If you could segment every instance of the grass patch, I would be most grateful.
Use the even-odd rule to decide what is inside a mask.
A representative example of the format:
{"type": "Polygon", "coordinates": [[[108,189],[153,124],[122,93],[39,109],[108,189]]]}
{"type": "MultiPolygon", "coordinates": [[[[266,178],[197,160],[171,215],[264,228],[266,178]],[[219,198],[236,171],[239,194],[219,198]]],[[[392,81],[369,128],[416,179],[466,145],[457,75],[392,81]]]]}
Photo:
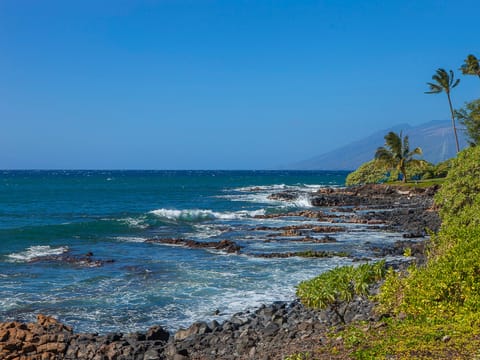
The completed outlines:
{"type": "Polygon", "coordinates": [[[464,314],[453,318],[433,321],[427,321],[423,319],[409,318],[404,320],[392,319],[386,321],[384,326],[366,329],[355,325],[349,326],[342,334],[346,348],[351,350],[352,358],[359,359],[473,359],[480,355],[480,317],[476,314],[464,314]],[[348,339],[356,339],[353,343],[348,339]]]}
{"type": "Polygon", "coordinates": [[[405,183],[401,181],[391,181],[384,183],[386,185],[403,187],[412,188],[427,188],[436,185],[443,185],[445,181],[445,178],[432,178],[434,179],[418,180],[410,180],[409,182],[405,183]]]}

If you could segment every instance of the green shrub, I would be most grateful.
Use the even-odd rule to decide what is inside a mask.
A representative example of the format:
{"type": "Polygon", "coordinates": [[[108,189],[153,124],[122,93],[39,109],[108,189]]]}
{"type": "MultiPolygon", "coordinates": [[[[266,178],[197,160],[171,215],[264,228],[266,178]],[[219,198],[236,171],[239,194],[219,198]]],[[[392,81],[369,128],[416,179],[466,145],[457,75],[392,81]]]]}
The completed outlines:
{"type": "MultiPolygon", "coordinates": [[[[377,160],[373,160],[363,164],[356,170],[348,175],[346,179],[346,185],[348,186],[364,184],[371,184],[397,180],[399,175],[399,171],[395,169],[388,169],[383,162],[377,160]]],[[[425,161],[421,161],[416,164],[412,163],[408,164],[406,168],[409,180],[415,177],[419,179],[424,177],[423,176],[430,171],[431,177],[436,177],[434,174],[434,166],[425,161]]]]}
{"type": "Polygon", "coordinates": [[[386,175],[388,172],[384,165],[383,165],[377,160],[372,160],[363,164],[356,170],[348,175],[346,179],[346,185],[348,186],[362,184],[380,183],[383,180],[388,180],[388,176],[386,175]]]}
{"type": "Polygon", "coordinates": [[[310,280],[304,281],[299,284],[297,288],[297,295],[303,304],[309,307],[323,309],[329,307],[334,311],[342,322],[345,322],[344,316],[349,307],[349,303],[354,299],[355,295],[362,296],[367,296],[370,285],[379,280],[384,276],[385,262],[381,261],[373,264],[363,264],[356,267],[350,266],[338,267],[332,270],[326,272],[310,280]],[[343,311],[339,310],[343,304],[343,311]]]}
{"type": "Polygon", "coordinates": [[[451,163],[451,167],[441,189],[437,194],[435,200],[440,209],[442,224],[441,231],[430,240],[427,264],[422,267],[411,266],[407,273],[399,274],[390,269],[378,296],[380,303],[379,310],[404,315],[399,319],[392,319],[384,330],[378,334],[370,333],[357,354],[369,354],[380,358],[387,354],[395,354],[395,358],[476,358],[480,344],[480,187],[480,147],[465,149],[451,163]]]}
{"type": "Polygon", "coordinates": [[[452,165],[452,160],[454,159],[448,159],[434,166],[433,167],[433,176],[436,178],[443,178],[447,176],[450,169],[452,165]]]}
{"type": "Polygon", "coordinates": [[[440,208],[440,213],[443,225],[453,224],[468,225],[476,225],[480,223],[480,146],[466,149],[459,153],[456,159],[452,160],[451,164],[451,168],[444,184],[435,197],[435,202],[440,208]]]}
{"type": "Polygon", "coordinates": [[[471,144],[474,145],[480,145],[480,98],[470,102],[465,103],[464,107],[459,110],[455,111],[455,115],[460,123],[465,126],[465,132],[468,137],[471,144]]]}
{"type": "Polygon", "coordinates": [[[402,312],[408,315],[427,319],[446,317],[450,317],[461,312],[476,311],[480,310],[480,251],[480,227],[470,228],[462,226],[451,226],[434,238],[435,246],[427,266],[423,268],[410,267],[408,276],[402,277],[394,273],[389,273],[383,286],[379,297],[384,309],[396,313],[402,312]]]}

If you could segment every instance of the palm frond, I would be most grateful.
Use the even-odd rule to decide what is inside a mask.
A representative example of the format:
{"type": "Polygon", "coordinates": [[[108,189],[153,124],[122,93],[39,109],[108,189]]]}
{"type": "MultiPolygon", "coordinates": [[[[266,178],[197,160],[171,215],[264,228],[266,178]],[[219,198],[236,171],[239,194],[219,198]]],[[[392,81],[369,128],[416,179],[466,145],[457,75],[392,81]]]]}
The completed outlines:
{"type": "Polygon", "coordinates": [[[415,155],[422,155],[423,153],[422,149],[419,147],[416,148],[407,154],[407,157],[410,158],[415,155]]]}
{"type": "Polygon", "coordinates": [[[460,69],[464,75],[475,75],[480,76],[480,62],[478,58],[471,54],[469,54],[465,60],[464,63],[460,68],[460,69]]]}
{"type": "Polygon", "coordinates": [[[443,87],[439,86],[439,85],[431,83],[427,83],[427,84],[430,88],[430,91],[424,92],[427,94],[432,94],[441,93],[443,91],[443,87]]]}
{"type": "Polygon", "coordinates": [[[389,148],[393,156],[394,157],[398,157],[398,156],[402,151],[402,147],[401,134],[400,132],[400,136],[397,134],[391,131],[384,137],[386,146],[389,148]]]}
{"type": "Polygon", "coordinates": [[[387,164],[390,164],[394,162],[394,158],[392,155],[391,151],[390,151],[384,147],[378,147],[375,154],[375,159],[387,164]]]}
{"type": "Polygon", "coordinates": [[[402,155],[403,157],[407,157],[409,152],[410,152],[409,147],[409,140],[407,135],[403,138],[403,142],[402,155]]]}

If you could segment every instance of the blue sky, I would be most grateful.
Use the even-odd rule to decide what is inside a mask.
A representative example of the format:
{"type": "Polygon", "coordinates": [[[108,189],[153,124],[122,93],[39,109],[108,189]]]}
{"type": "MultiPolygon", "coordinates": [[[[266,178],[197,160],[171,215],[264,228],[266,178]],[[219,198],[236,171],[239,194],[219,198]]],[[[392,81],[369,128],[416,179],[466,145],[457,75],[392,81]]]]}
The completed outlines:
{"type": "MultiPolygon", "coordinates": [[[[0,8],[0,169],[34,169],[266,169],[312,157],[399,123],[419,124],[432,120],[448,119],[448,107],[445,95],[425,95],[427,83],[438,67],[457,70],[469,53],[480,55],[478,20],[480,2],[459,0],[303,1],[123,0],[103,1],[1,0],[0,8]]],[[[451,94],[456,107],[480,95],[480,80],[474,77],[465,77],[456,71],[462,82],[451,94]]]]}

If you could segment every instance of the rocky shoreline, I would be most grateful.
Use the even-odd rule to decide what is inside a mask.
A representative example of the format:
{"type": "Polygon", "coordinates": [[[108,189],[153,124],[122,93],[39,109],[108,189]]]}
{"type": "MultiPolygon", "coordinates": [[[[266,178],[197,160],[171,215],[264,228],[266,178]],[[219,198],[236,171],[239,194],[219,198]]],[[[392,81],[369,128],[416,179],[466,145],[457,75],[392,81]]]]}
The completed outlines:
{"type": "MultiPolygon", "coordinates": [[[[342,339],[327,335],[343,325],[332,310],[317,311],[308,309],[296,300],[291,302],[277,302],[254,310],[237,313],[221,324],[216,321],[194,323],[187,329],[180,329],[174,335],[157,325],[145,332],[128,334],[116,333],[102,335],[94,334],[77,334],[68,326],[62,324],[50,317],[39,315],[36,323],[5,322],[0,324],[0,358],[5,360],[22,359],[28,360],[67,359],[139,359],[143,360],[166,359],[180,360],[185,359],[281,359],[292,353],[307,351],[319,358],[349,358],[344,355],[323,355],[315,352],[320,346],[342,348],[342,339]]],[[[424,261],[424,244],[422,240],[428,231],[438,231],[440,221],[433,205],[433,198],[436,188],[420,189],[397,188],[379,185],[370,185],[343,189],[322,189],[315,193],[309,194],[311,202],[317,209],[273,216],[297,216],[331,222],[332,226],[323,226],[321,230],[312,226],[278,229],[258,228],[254,231],[275,231],[266,241],[284,236],[296,238],[300,241],[322,241],[310,236],[316,232],[325,233],[343,231],[335,222],[371,224],[378,227],[378,231],[394,231],[403,233],[406,239],[391,246],[374,249],[380,258],[389,255],[402,255],[408,247],[416,262],[424,261]]],[[[361,298],[356,298],[345,314],[345,322],[365,320],[373,327],[382,326],[381,316],[372,312],[374,304],[361,298]]],[[[180,239],[151,239],[152,242],[237,253],[242,250],[234,242],[226,241],[206,243],[180,239]]],[[[286,201],[294,201],[301,194],[291,191],[274,193],[272,197],[286,201]]],[[[324,234],[323,241],[335,241],[334,237],[324,234]]],[[[274,256],[301,256],[294,253],[285,255],[279,254],[274,256]]]]}

